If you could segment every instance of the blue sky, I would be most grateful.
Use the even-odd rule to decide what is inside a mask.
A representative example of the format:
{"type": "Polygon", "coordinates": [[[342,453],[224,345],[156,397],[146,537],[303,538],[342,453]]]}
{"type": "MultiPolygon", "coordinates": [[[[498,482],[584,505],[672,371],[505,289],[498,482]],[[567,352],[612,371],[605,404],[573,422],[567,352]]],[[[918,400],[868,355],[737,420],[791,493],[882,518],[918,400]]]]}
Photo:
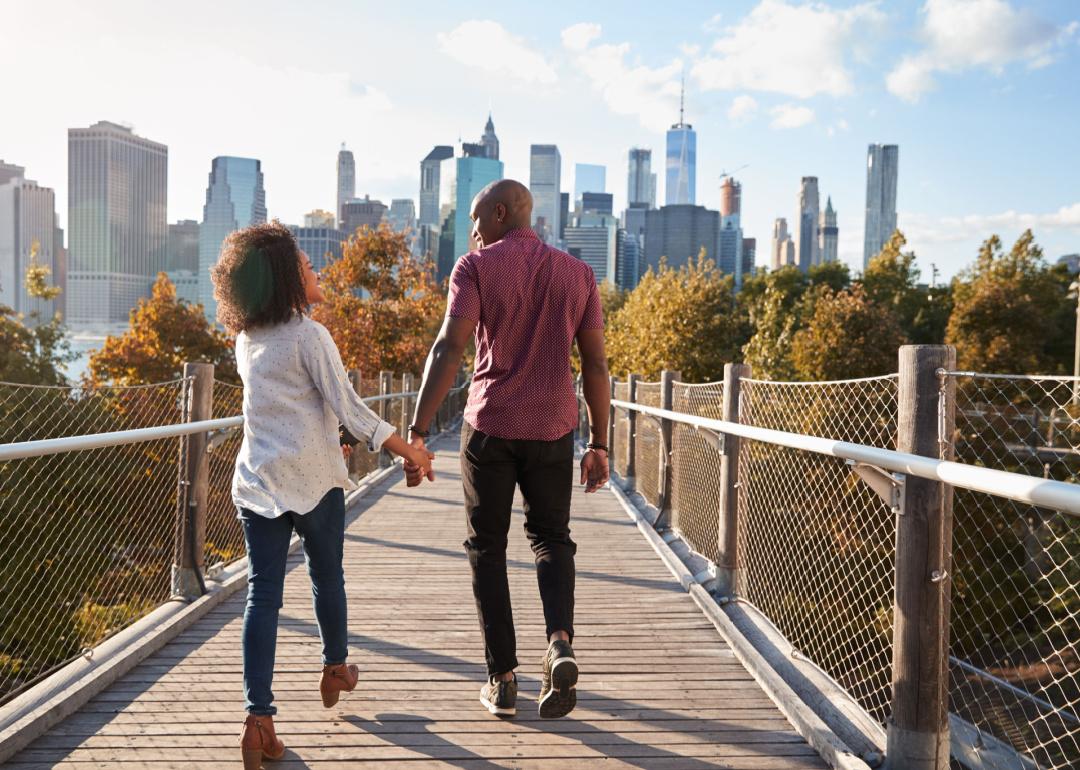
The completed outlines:
{"type": "Polygon", "coordinates": [[[759,238],[759,262],[765,262],[773,218],[794,216],[800,176],[815,174],[839,213],[841,257],[860,267],[866,146],[870,141],[900,144],[899,218],[927,278],[933,262],[946,278],[970,262],[983,238],[996,231],[1008,240],[1030,225],[1050,258],[1080,249],[1080,4],[1063,0],[796,1],[527,3],[219,2],[152,3],[112,0],[94,3],[19,0],[0,4],[0,28],[11,29],[0,86],[7,108],[0,124],[0,158],[27,166],[29,176],[57,189],[66,220],[66,129],[104,119],[131,123],[137,133],[170,145],[169,219],[200,218],[211,157],[222,153],[262,158],[271,216],[295,223],[312,207],[333,208],[335,151],[343,140],[356,154],[358,192],[385,199],[417,195],[419,161],[433,144],[476,139],[491,108],[508,174],[527,182],[529,143],[557,143],[563,155],[563,190],[572,190],[574,162],[603,163],[619,209],[626,200],[626,150],[633,145],[653,147],[656,167],[663,151],[663,130],[676,119],[680,73],[687,75],[687,119],[698,131],[698,202],[717,207],[721,171],[742,166],[744,234],[759,238]]]}

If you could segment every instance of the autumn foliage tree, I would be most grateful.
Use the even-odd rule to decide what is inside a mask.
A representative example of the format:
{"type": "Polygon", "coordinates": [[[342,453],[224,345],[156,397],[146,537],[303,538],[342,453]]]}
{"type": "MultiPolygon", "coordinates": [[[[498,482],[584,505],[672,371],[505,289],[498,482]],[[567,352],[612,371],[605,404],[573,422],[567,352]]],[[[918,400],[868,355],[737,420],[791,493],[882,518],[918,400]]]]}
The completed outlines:
{"type": "MultiPolygon", "coordinates": [[[[0,381],[36,385],[64,385],[63,365],[74,359],[65,338],[65,329],[58,313],[50,319],[44,319],[35,311],[24,317],[8,306],[0,304],[0,381]]],[[[48,301],[56,298],[62,290],[50,284],[50,269],[37,262],[38,243],[31,245],[30,263],[24,278],[24,285],[30,297],[48,301]]]]}
{"type": "Polygon", "coordinates": [[[813,304],[812,311],[792,340],[792,362],[796,378],[802,380],[833,380],[882,375],[896,370],[898,348],[908,341],[893,310],[887,305],[871,301],[862,287],[857,285],[838,292],[824,286],[813,304]]]}
{"type": "Polygon", "coordinates": [[[721,377],[724,364],[738,356],[739,332],[731,277],[720,272],[713,261],[700,257],[677,270],[662,263],[658,272],[649,271],[607,324],[607,348],[610,370],[617,373],[635,372],[654,380],[664,368],[678,370],[686,381],[698,382],[721,377]]]}
{"type": "Polygon", "coordinates": [[[181,377],[184,362],[207,362],[215,365],[215,379],[238,384],[233,341],[223,333],[213,328],[206,319],[201,305],[193,305],[177,298],[175,287],[163,272],[158,274],[150,298],[140,299],[130,314],[130,326],[121,336],[108,336],[102,347],[90,356],[88,378],[93,385],[108,382],[119,385],[129,385],[163,382],[181,377]]]}
{"type": "Polygon", "coordinates": [[[329,330],[339,349],[346,367],[360,370],[367,378],[381,370],[420,372],[445,310],[445,296],[433,277],[430,262],[418,260],[412,255],[406,235],[383,225],[375,229],[363,227],[344,244],[342,257],[329,264],[320,274],[327,301],[314,307],[313,317],[329,330]]]}

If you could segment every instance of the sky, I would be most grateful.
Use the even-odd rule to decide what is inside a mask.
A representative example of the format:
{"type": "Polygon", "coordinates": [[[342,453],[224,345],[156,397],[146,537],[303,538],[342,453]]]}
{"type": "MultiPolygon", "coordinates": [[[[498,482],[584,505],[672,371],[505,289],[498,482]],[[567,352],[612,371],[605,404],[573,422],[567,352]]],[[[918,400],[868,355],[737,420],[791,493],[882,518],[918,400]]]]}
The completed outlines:
{"type": "Polygon", "coordinates": [[[452,2],[282,1],[0,0],[6,52],[0,70],[0,159],[27,167],[27,176],[56,190],[61,223],[66,221],[67,129],[106,120],[131,124],[138,134],[169,145],[168,220],[201,219],[211,158],[223,154],[261,159],[270,216],[294,224],[313,208],[334,208],[336,152],[344,141],[356,157],[358,194],[383,199],[418,196],[419,162],[433,145],[478,140],[490,109],[508,176],[528,182],[530,143],[555,143],[563,154],[562,189],[572,191],[574,163],[604,164],[617,211],[625,207],[627,152],[631,146],[651,147],[662,203],[664,132],[678,117],[680,77],[686,78],[686,120],[698,131],[697,203],[718,209],[720,176],[731,171],[741,183],[744,236],[758,238],[758,263],[767,262],[773,219],[794,221],[800,177],[813,175],[838,212],[840,258],[861,270],[867,144],[899,144],[898,219],[927,281],[933,264],[945,280],[972,262],[983,239],[996,232],[1008,243],[1029,226],[1051,260],[1080,249],[1080,4],[1071,0],[728,0],[708,2],[452,2]]]}

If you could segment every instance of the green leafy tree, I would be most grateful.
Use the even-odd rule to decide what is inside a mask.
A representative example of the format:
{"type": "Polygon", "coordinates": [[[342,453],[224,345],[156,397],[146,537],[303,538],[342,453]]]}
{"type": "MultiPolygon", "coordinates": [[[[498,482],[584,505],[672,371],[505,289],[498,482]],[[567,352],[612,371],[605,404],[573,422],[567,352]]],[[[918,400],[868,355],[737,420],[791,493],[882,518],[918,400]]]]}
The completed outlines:
{"type": "Polygon", "coordinates": [[[751,365],[755,376],[779,380],[788,380],[794,378],[794,369],[791,359],[791,346],[794,335],[800,326],[799,311],[800,302],[810,285],[809,278],[793,266],[786,266],[745,281],[739,300],[744,310],[746,326],[752,331],[742,349],[745,362],[751,365]]]}
{"type": "Polygon", "coordinates": [[[792,361],[796,377],[803,380],[831,380],[880,375],[896,371],[897,349],[908,341],[890,307],[873,303],[859,285],[848,290],[836,291],[822,286],[803,327],[794,336],[792,343],[792,361]]]}
{"type": "Polygon", "coordinates": [[[158,274],[150,298],[140,299],[130,314],[130,326],[122,335],[107,337],[102,348],[91,355],[89,363],[89,380],[94,384],[109,382],[119,385],[129,385],[164,382],[182,376],[184,362],[207,362],[215,365],[215,379],[238,384],[233,340],[214,328],[206,320],[202,305],[193,305],[177,298],[175,287],[163,272],[158,274]]]}
{"type": "Polygon", "coordinates": [[[947,287],[933,288],[918,285],[920,273],[915,263],[915,253],[903,250],[907,240],[900,230],[896,230],[879,254],[871,259],[860,280],[869,301],[891,309],[908,338],[915,344],[940,344],[944,339],[946,326],[951,307],[951,293],[947,287]]]}
{"type": "MultiPolygon", "coordinates": [[[[45,321],[36,310],[25,317],[6,305],[0,305],[0,381],[40,385],[60,385],[65,383],[63,367],[75,358],[66,339],[64,326],[59,313],[45,321]]],[[[38,243],[31,244],[30,262],[23,282],[29,296],[47,301],[55,299],[62,291],[50,283],[50,268],[37,263],[38,243]]]]}
{"type": "Polygon", "coordinates": [[[636,372],[648,378],[657,378],[662,369],[677,369],[687,381],[705,381],[721,378],[724,364],[736,360],[738,355],[738,324],[733,293],[733,278],[720,272],[713,262],[700,255],[685,266],[675,269],[662,262],[658,271],[649,271],[610,320],[606,335],[610,369],[616,373],[636,372]]]}
{"type": "Polygon", "coordinates": [[[974,265],[957,276],[953,283],[953,307],[946,330],[946,341],[956,346],[958,366],[963,369],[1001,373],[1061,373],[1067,370],[1063,352],[1072,349],[1060,338],[1072,332],[1059,327],[1068,317],[1067,285],[1062,271],[1053,271],[1047,265],[1031,231],[1027,229],[1008,252],[1004,251],[1000,238],[994,235],[984,242],[974,265]]]}

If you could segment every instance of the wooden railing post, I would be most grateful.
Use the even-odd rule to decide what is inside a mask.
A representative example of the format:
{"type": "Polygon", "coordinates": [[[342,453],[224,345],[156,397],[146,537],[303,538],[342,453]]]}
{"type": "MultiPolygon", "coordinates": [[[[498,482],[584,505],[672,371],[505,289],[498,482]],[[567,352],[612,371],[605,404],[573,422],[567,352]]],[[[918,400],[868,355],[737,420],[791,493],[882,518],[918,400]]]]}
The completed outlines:
{"type": "MultiPolygon", "coordinates": [[[[672,467],[672,453],[673,423],[667,419],[661,419],[660,424],[660,437],[658,483],[656,506],[659,512],[655,525],[657,529],[670,528],[672,519],[671,505],[672,467]]],[[[679,372],[665,369],[661,373],[661,409],[671,410],[673,405],[673,383],[682,377],[679,372]]]]}
{"type": "MultiPolygon", "coordinates": [[[[350,476],[355,477],[359,474],[362,455],[367,449],[358,444],[351,453],[347,462],[348,469],[350,476]]],[[[348,376],[351,384],[355,392],[363,398],[363,383],[361,370],[348,370],[348,376]]]]}
{"type": "MultiPolygon", "coordinates": [[[[737,549],[739,466],[740,436],[724,433],[720,463],[718,549],[716,590],[720,595],[729,597],[735,595],[739,570],[739,562],[737,549]]],[[[751,377],[751,366],[744,364],[730,364],[725,364],[721,420],[739,423],[739,408],[742,378],[751,377]]]]}
{"type": "MultiPolygon", "coordinates": [[[[386,396],[392,394],[393,382],[393,373],[386,370],[381,370],[379,377],[379,392],[380,396],[386,396]]],[[[388,422],[391,415],[391,403],[387,398],[378,402],[378,413],[381,419],[388,422]]],[[[392,457],[386,449],[380,451],[379,456],[379,468],[389,467],[392,463],[392,457]]]]}
{"type": "MultiPolygon", "coordinates": [[[[172,567],[172,594],[192,600],[205,592],[204,582],[206,525],[209,473],[209,458],[207,452],[208,435],[204,432],[186,436],[181,439],[179,453],[180,473],[174,559],[172,567]]],[[[182,404],[182,420],[187,423],[211,419],[213,406],[214,366],[208,363],[184,363],[183,376],[191,379],[186,387],[186,395],[182,404]]]]}
{"type": "MultiPolygon", "coordinates": [[[[949,484],[907,476],[896,520],[895,575],[891,713],[887,726],[886,768],[897,770],[945,770],[949,767],[950,739],[948,716],[948,670],[953,492],[949,484]]],[[[897,451],[939,458],[939,428],[950,436],[955,419],[955,390],[951,379],[942,401],[938,369],[955,369],[955,349],[947,345],[908,345],[899,350],[898,421],[897,451]]]]}
{"type": "MultiPolygon", "coordinates": [[[[408,428],[412,421],[412,411],[411,406],[414,398],[403,395],[402,398],[400,431],[402,436],[407,440],[410,438],[408,428]]],[[[402,374],[402,388],[401,392],[404,394],[414,391],[414,376],[410,373],[402,374]]]]}
{"type": "MultiPolygon", "coordinates": [[[[635,461],[637,413],[632,410],[627,410],[627,435],[625,471],[624,481],[628,488],[635,488],[636,465],[635,461]]],[[[636,403],[637,384],[640,378],[639,374],[628,373],[628,385],[627,402],[636,403]]]]}

